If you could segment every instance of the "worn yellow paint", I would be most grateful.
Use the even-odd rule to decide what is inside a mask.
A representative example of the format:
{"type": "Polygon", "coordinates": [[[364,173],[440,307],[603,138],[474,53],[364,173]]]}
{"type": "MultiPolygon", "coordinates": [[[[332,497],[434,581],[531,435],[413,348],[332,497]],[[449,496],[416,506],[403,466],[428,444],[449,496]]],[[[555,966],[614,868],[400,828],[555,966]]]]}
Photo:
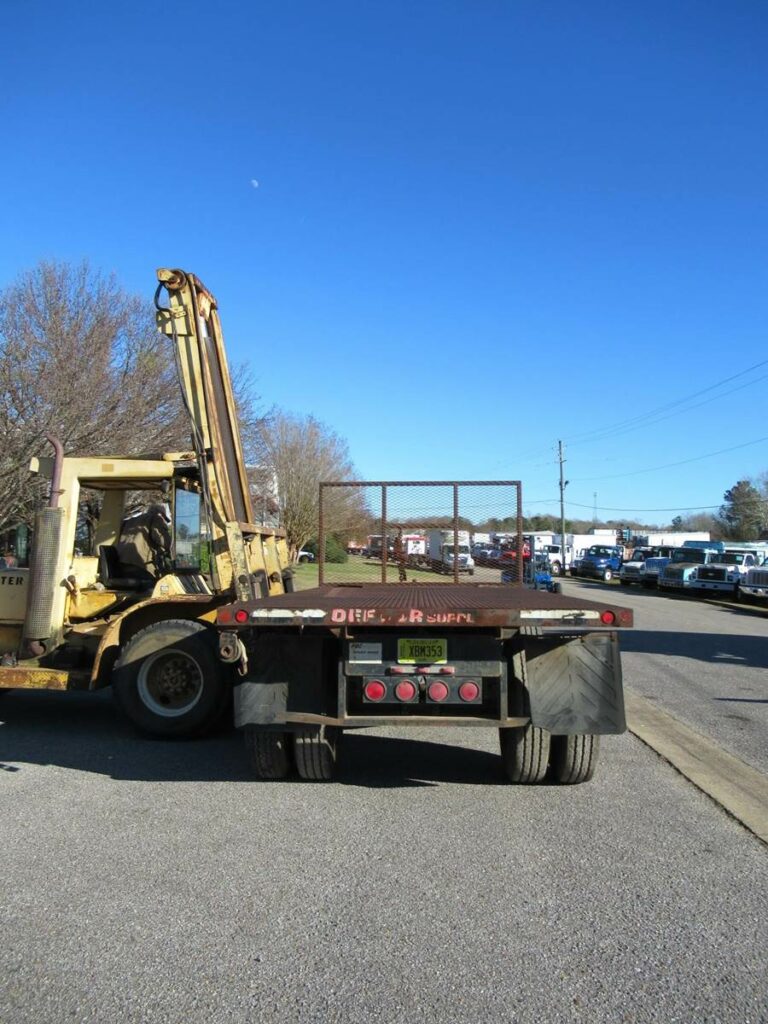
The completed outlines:
{"type": "Polygon", "coordinates": [[[43,668],[0,667],[0,689],[11,688],[60,690],[68,689],[71,673],[43,668]]]}
{"type": "Polygon", "coordinates": [[[99,617],[125,602],[125,592],[118,592],[111,590],[87,590],[78,592],[76,596],[72,597],[68,612],[70,622],[86,621],[99,617]]]}

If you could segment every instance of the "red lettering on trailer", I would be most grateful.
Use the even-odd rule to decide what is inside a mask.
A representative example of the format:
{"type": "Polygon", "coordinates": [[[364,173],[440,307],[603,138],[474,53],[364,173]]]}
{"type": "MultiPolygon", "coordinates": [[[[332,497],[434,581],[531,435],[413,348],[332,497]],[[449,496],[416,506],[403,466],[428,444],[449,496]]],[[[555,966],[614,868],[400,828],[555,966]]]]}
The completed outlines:
{"type": "Polygon", "coordinates": [[[398,624],[415,624],[422,623],[424,619],[424,614],[421,610],[411,608],[408,613],[403,612],[397,619],[398,624]]]}
{"type": "Polygon", "coordinates": [[[381,609],[335,608],[330,612],[331,622],[335,624],[362,624],[376,622],[380,624],[415,625],[423,624],[442,625],[475,624],[476,618],[472,612],[426,612],[422,609],[412,608],[405,612],[390,615],[381,609]]]}
{"type": "Polygon", "coordinates": [[[338,624],[346,623],[357,624],[370,622],[375,620],[378,612],[374,609],[367,609],[353,608],[347,609],[337,608],[331,610],[331,622],[338,624]]]}
{"type": "Polygon", "coordinates": [[[475,621],[472,613],[468,612],[438,612],[436,613],[428,613],[425,621],[429,624],[458,624],[462,623],[471,624],[475,621]]]}

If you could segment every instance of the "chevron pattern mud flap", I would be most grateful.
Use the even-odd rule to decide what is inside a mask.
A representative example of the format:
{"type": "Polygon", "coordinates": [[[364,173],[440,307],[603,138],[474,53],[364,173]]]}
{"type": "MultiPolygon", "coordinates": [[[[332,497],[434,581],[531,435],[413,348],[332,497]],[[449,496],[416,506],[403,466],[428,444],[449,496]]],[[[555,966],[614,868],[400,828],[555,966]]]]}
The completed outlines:
{"type": "Polygon", "coordinates": [[[518,665],[523,662],[524,684],[527,690],[532,724],[555,734],[617,734],[626,731],[626,725],[618,637],[615,633],[599,634],[595,633],[576,637],[530,641],[525,646],[525,658],[514,660],[518,665]]]}

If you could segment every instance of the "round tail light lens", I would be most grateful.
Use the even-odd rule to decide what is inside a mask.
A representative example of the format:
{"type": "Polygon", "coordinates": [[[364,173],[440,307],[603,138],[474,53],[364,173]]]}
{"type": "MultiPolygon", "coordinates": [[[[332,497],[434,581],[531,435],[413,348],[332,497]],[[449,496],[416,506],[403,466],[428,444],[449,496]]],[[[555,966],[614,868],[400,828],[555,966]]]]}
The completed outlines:
{"type": "Polygon", "coordinates": [[[447,699],[449,692],[448,686],[444,682],[436,681],[430,684],[428,688],[428,695],[430,699],[435,702],[441,702],[447,699]]]}
{"type": "Polygon", "coordinates": [[[367,700],[373,702],[378,702],[384,699],[386,695],[386,686],[379,680],[369,680],[364,686],[364,695],[367,700]]]}
{"type": "Polygon", "coordinates": [[[417,692],[415,684],[410,680],[405,680],[399,681],[395,688],[395,695],[398,700],[405,702],[409,702],[415,699],[417,692]]]}
{"type": "Polygon", "coordinates": [[[248,621],[248,615],[247,611],[243,609],[240,609],[235,612],[234,618],[237,623],[244,623],[248,621]]]}
{"type": "Polygon", "coordinates": [[[607,610],[602,613],[600,617],[602,622],[607,625],[612,625],[616,620],[616,616],[611,610],[607,610]]]}
{"type": "Polygon", "coordinates": [[[480,693],[480,689],[477,683],[473,681],[468,681],[460,685],[458,693],[461,699],[467,702],[471,702],[477,700],[480,693]]]}

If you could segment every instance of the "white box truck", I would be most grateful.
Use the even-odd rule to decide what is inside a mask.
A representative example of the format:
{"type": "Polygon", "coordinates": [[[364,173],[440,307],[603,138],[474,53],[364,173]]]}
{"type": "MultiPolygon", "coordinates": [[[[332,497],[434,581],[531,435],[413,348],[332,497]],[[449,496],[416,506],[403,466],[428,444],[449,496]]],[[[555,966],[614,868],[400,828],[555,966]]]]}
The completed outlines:
{"type": "Polygon", "coordinates": [[[469,531],[459,529],[455,537],[453,529],[430,529],[427,534],[427,548],[426,555],[430,565],[436,572],[454,573],[454,556],[458,556],[458,573],[474,574],[475,564],[470,551],[470,536],[469,531]],[[454,540],[458,541],[457,552],[454,552],[454,540]]]}

